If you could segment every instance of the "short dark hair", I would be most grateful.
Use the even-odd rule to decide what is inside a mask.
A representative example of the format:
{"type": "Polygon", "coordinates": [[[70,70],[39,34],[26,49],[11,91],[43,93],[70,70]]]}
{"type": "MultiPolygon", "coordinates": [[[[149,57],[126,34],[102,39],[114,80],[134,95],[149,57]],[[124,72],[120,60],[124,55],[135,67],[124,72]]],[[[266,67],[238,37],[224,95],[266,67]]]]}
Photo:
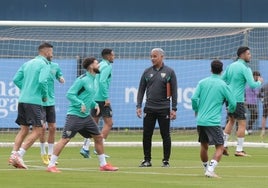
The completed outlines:
{"type": "Polygon", "coordinates": [[[101,54],[103,58],[107,55],[110,55],[111,54],[113,50],[109,48],[106,48],[102,50],[101,54]]]}
{"type": "Polygon", "coordinates": [[[253,74],[253,76],[260,76],[260,72],[258,71],[254,71],[253,74]]]}
{"type": "Polygon", "coordinates": [[[223,68],[223,63],[219,60],[213,60],[211,63],[211,70],[213,74],[220,74],[222,72],[223,68]]]}
{"type": "Polygon", "coordinates": [[[40,44],[38,48],[38,50],[40,50],[46,48],[53,48],[53,45],[49,44],[51,43],[45,42],[41,44],[40,44]]]}
{"type": "Polygon", "coordinates": [[[87,57],[89,58],[85,58],[82,64],[83,64],[83,68],[85,69],[89,68],[87,67],[89,66],[97,59],[94,57],[87,57]]]}
{"type": "Polygon", "coordinates": [[[240,57],[240,55],[247,51],[248,50],[250,50],[250,48],[246,46],[242,46],[238,48],[237,52],[237,56],[240,57]]]}

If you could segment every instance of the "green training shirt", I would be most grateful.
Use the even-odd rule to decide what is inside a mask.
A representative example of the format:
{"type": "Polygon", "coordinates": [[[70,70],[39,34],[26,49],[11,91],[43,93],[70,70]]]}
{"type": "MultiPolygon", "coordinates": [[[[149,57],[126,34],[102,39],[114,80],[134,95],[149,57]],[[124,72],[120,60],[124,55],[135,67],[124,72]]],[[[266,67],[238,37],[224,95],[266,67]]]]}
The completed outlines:
{"type": "Polygon", "coordinates": [[[248,65],[243,59],[238,59],[238,60],[229,65],[223,75],[222,78],[229,86],[233,95],[234,95],[237,102],[244,102],[244,94],[246,82],[248,84],[250,88],[256,88],[261,86],[261,82],[259,81],[256,82],[254,79],[251,68],[248,65]]]}
{"type": "Polygon", "coordinates": [[[53,62],[51,62],[49,63],[50,67],[50,74],[47,81],[48,83],[48,96],[47,101],[43,103],[43,106],[54,106],[55,104],[55,97],[54,84],[54,80],[59,80],[63,75],[63,74],[58,64],[53,62]]]}
{"type": "Polygon", "coordinates": [[[49,72],[50,68],[48,64],[50,62],[44,57],[39,55],[33,59],[23,64],[16,73],[13,79],[14,84],[20,89],[20,93],[19,100],[20,103],[26,103],[33,104],[42,105],[42,98],[47,98],[48,96],[48,89],[47,80],[49,76],[49,72]]]}
{"type": "Polygon", "coordinates": [[[112,67],[111,63],[107,60],[103,59],[100,63],[100,69],[99,67],[100,73],[101,74],[97,74],[96,78],[99,84],[99,88],[98,89],[95,97],[95,101],[104,101],[108,99],[109,99],[109,91],[112,75],[112,67]]]}
{"type": "Polygon", "coordinates": [[[94,75],[93,75],[88,72],[86,72],[86,73],[77,78],[73,84],[69,89],[66,95],[67,99],[71,102],[68,108],[67,114],[75,115],[81,117],[86,117],[90,114],[90,110],[98,105],[94,100],[96,87],[97,87],[97,83],[94,75]],[[86,111],[85,113],[81,112],[81,108],[82,104],[86,106],[86,111]]]}
{"type": "Polygon", "coordinates": [[[228,102],[228,111],[232,113],[233,112],[235,111],[236,107],[236,101],[231,92],[230,89],[226,83],[221,79],[220,75],[212,74],[211,76],[201,80],[198,84],[196,89],[191,99],[192,101],[192,106],[193,110],[197,113],[197,125],[202,126],[220,126],[221,121],[222,107],[223,104],[226,99],[228,102]]]}

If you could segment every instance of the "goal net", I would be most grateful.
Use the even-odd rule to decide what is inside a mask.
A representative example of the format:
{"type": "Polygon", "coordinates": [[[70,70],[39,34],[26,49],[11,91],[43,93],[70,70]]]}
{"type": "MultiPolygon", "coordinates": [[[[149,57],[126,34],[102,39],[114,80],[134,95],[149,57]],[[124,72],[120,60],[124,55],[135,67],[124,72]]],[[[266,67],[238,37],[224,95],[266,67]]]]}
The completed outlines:
{"type": "MultiPolygon", "coordinates": [[[[116,56],[113,66],[112,81],[110,91],[110,98],[113,110],[114,129],[142,129],[142,119],[137,118],[135,111],[137,92],[140,78],[145,68],[151,66],[150,51],[157,46],[165,50],[165,64],[173,68],[177,74],[178,82],[178,118],[171,123],[172,128],[194,128],[196,124],[193,112],[191,108],[191,96],[199,80],[210,75],[210,61],[216,58],[224,61],[224,68],[236,59],[236,52],[239,46],[246,45],[250,47],[253,58],[251,64],[252,70],[259,70],[266,81],[268,80],[267,58],[268,34],[267,24],[237,24],[225,23],[221,24],[191,23],[133,23],[77,22],[8,22],[2,21],[0,25],[0,109],[0,130],[9,130],[19,127],[14,123],[17,114],[18,90],[13,84],[12,79],[17,70],[23,63],[37,55],[37,48],[42,41],[50,42],[54,47],[54,54],[53,61],[59,64],[66,80],[64,85],[55,82],[57,122],[57,128],[63,128],[67,109],[69,103],[64,95],[77,76],[83,72],[80,65],[84,57],[94,56],[101,60],[100,54],[103,48],[112,48],[116,56]]],[[[223,111],[222,125],[225,125],[225,112],[223,111]]]]}

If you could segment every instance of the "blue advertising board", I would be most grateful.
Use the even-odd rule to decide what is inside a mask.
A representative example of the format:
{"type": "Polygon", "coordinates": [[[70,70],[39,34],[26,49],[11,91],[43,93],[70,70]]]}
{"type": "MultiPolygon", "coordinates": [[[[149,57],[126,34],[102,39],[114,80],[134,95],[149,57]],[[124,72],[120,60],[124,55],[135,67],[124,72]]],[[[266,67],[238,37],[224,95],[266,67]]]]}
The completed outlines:
{"type": "MultiPolygon", "coordinates": [[[[116,59],[113,65],[112,80],[110,91],[110,98],[113,110],[114,128],[142,128],[142,119],[137,118],[136,113],[136,99],[140,78],[144,70],[151,65],[150,59],[116,59]]],[[[187,128],[196,126],[196,121],[191,106],[191,97],[198,82],[200,80],[210,75],[210,64],[211,60],[171,60],[165,60],[165,64],[173,68],[176,73],[178,81],[178,106],[177,119],[171,122],[171,126],[177,128],[187,128]]],[[[27,59],[0,59],[1,68],[0,73],[0,128],[15,128],[19,127],[14,122],[17,115],[17,106],[19,91],[12,82],[12,78],[17,70],[27,59]]],[[[67,91],[74,81],[77,76],[77,59],[55,59],[54,62],[59,63],[66,81],[65,84],[61,84],[55,81],[56,112],[57,112],[57,127],[64,127],[66,113],[69,103],[65,96],[67,91]]],[[[268,75],[265,65],[268,61],[260,61],[259,63],[262,75],[268,75]]],[[[224,127],[226,113],[223,106],[222,125],[224,127]]],[[[223,60],[224,64],[224,68],[233,61],[231,60],[223,60]]]]}

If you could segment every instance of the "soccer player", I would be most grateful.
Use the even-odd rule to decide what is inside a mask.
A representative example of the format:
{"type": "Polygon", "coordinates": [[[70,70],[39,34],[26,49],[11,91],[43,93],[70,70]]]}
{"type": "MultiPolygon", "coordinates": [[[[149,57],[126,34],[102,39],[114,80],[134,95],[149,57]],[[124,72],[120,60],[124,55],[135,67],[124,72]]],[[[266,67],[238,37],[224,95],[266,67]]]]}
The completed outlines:
{"type": "Polygon", "coordinates": [[[142,103],[145,91],[146,91],[146,101],[144,109],[143,126],[143,147],[144,159],[138,167],[152,167],[151,159],[151,155],[152,137],[156,122],[158,121],[160,132],[163,142],[163,152],[162,167],[169,167],[169,162],[171,151],[170,123],[170,120],[174,120],[176,118],[177,104],[177,79],[174,70],[164,64],[163,60],[164,58],[164,53],[163,49],[159,48],[154,48],[151,52],[151,60],[153,65],[145,70],[141,77],[138,91],[137,100],[137,106],[136,113],[139,118],[143,117],[142,116],[142,103]],[[169,90],[171,87],[171,91],[169,90]]]}
{"type": "Polygon", "coordinates": [[[50,75],[47,81],[48,81],[48,97],[47,101],[43,103],[43,111],[44,121],[42,134],[39,139],[40,141],[41,158],[44,164],[48,166],[49,160],[53,152],[56,130],[56,123],[55,102],[54,81],[54,80],[58,80],[61,84],[65,82],[62,71],[61,70],[58,64],[53,62],[49,62],[50,70],[50,75]],[[48,150],[46,153],[45,141],[46,143],[46,134],[45,136],[46,130],[46,129],[48,125],[48,136],[47,140],[48,144],[48,150]],[[47,121],[47,126],[46,125],[47,121]]]}
{"type": "Polygon", "coordinates": [[[246,83],[252,88],[256,88],[261,86],[263,79],[259,76],[256,82],[253,77],[252,71],[248,64],[250,63],[251,57],[250,49],[246,46],[242,46],[238,48],[237,53],[238,59],[234,62],[228,66],[222,77],[224,81],[228,84],[237,102],[236,112],[230,113],[228,118],[228,122],[225,127],[224,132],[224,149],[223,154],[227,156],[229,155],[227,146],[227,142],[233,126],[236,119],[238,123],[237,138],[237,145],[236,149],[235,156],[242,157],[249,156],[244,152],[243,148],[246,126],[246,119],[245,112],[244,99],[245,87],[246,83]]]}
{"type": "MultiPolygon", "coordinates": [[[[100,112],[97,116],[94,109],[92,109],[91,114],[93,117],[96,123],[99,124],[99,121],[102,116],[102,118],[104,122],[104,124],[101,132],[104,139],[104,142],[108,137],[108,136],[113,124],[112,113],[112,109],[109,97],[109,91],[112,75],[112,64],[114,61],[115,56],[113,50],[108,48],[106,48],[102,50],[101,54],[103,59],[100,63],[100,74],[96,76],[96,78],[98,82],[99,87],[96,94],[95,99],[95,100],[98,104],[100,108],[100,112]]],[[[80,151],[80,154],[85,158],[89,158],[90,156],[89,148],[90,144],[90,138],[85,138],[84,143],[80,151]]],[[[108,157],[110,156],[106,155],[104,156],[108,157]]],[[[95,154],[97,153],[94,150],[95,154]]]]}
{"type": "MultiPolygon", "coordinates": [[[[249,135],[252,134],[253,130],[253,126],[258,118],[258,102],[259,88],[254,88],[256,89],[251,88],[248,86],[247,85],[245,92],[245,97],[246,101],[245,101],[247,109],[248,109],[250,115],[249,117],[247,129],[249,135]]],[[[253,74],[254,80],[257,81],[260,74],[258,71],[254,71],[253,74]]]]}
{"type": "Polygon", "coordinates": [[[94,138],[95,148],[98,155],[100,166],[100,171],[115,171],[119,169],[111,165],[106,162],[104,151],[103,142],[103,138],[96,123],[90,114],[90,110],[94,108],[97,115],[100,111],[99,106],[94,100],[96,87],[95,78],[96,74],[99,73],[99,66],[98,62],[95,58],[91,57],[87,58],[83,61],[83,66],[87,71],[86,73],[77,78],[73,84],[69,89],[66,95],[70,103],[68,108],[65,126],[62,134],[62,138],[58,141],[54,148],[53,155],[52,155],[48,166],[46,171],[56,173],[61,171],[55,166],[55,164],[61,152],[64,148],[67,143],[79,132],[83,137],[88,138],[94,138]]]}
{"type": "Polygon", "coordinates": [[[223,69],[223,64],[220,60],[215,60],[211,62],[211,70],[212,74],[211,76],[201,80],[198,84],[194,93],[191,99],[192,101],[192,107],[197,117],[197,129],[199,137],[198,140],[201,144],[200,145],[200,157],[207,177],[219,177],[214,171],[220,160],[222,156],[223,152],[223,142],[224,144],[222,128],[220,127],[221,119],[222,106],[225,100],[229,101],[228,102],[228,112],[234,112],[236,107],[236,102],[229,88],[225,82],[221,79],[220,75],[223,69]],[[208,151],[209,145],[215,145],[215,152],[212,158],[209,163],[208,151]]]}
{"type": "Polygon", "coordinates": [[[13,79],[14,84],[20,89],[20,93],[18,107],[18,115],[16,121],[17,124],[20,125],[20,130],[16,136],[15,141],[11,155],[9,159],[9,164],[10,164],[17,168],[22,168],[27,169],[27,166],[24,164],[23,157],[27,149],[31,147],[32,145],[41,135],[43,122],[42,121],[42,106],[43,102],[47,101],[48,95],[47,81],[49,74],[50,68],[48,64],[53,56],[53,46],[48,43],[43,43],[38,47],[39,55],[33,59],[23,64],[16,73],[13,79]],[[32,131],[28,136],[30,126],[32,126],[32,131]]]}
{"type": "Polygon", "coordinates": [[[263,112],[262,116],[261,131],[260,138],[261,136],[262,140],[265,135],[266,124],[268,113],[268,83],[267,83],[263,85],[260,90],[259,97],[263,98],[262,99],[262,106],[263,112]]]}

